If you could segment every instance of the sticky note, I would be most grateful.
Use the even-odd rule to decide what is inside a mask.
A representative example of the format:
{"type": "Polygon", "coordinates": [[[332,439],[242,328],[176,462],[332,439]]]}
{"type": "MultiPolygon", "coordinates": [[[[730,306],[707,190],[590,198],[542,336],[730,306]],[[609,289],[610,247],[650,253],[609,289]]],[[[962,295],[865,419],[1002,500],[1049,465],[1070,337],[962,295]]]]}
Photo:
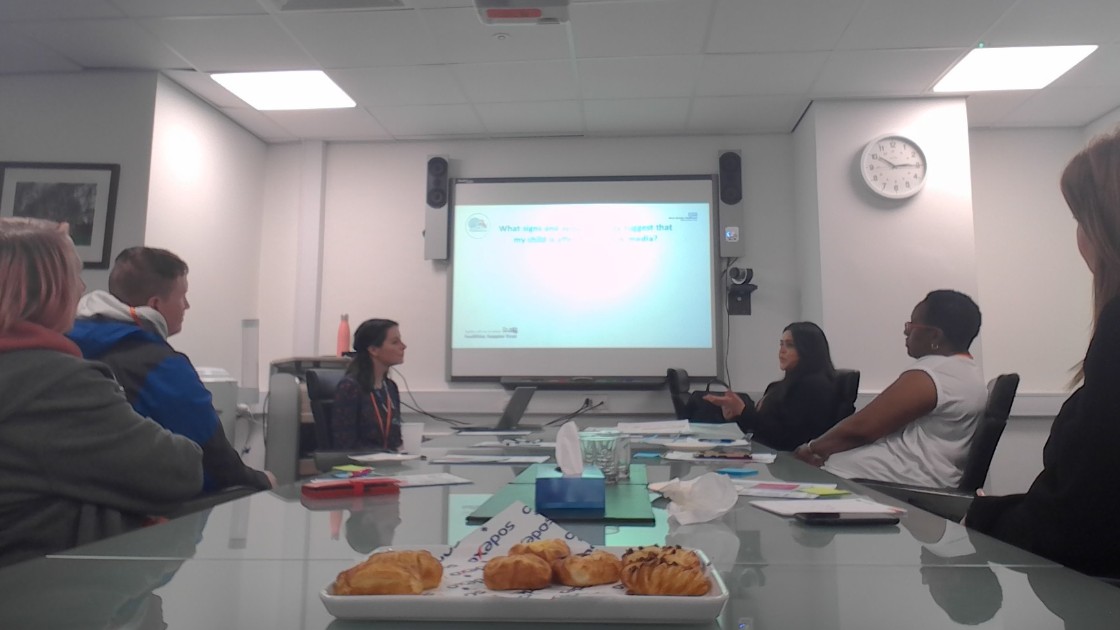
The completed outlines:
{"type": "Polygon", "coordinates": [[[722,468],[715,471],[720,474],[739,477],[754,475],[758,473],[758,469],[746,468],[722,468]]]}
{"type": "Polygon", "coordinates": [[[850,494],[849,491],[837,488],[819,487],[810,487],[801,489],[802,492],[818,496],[834,496],[850,494]]]}

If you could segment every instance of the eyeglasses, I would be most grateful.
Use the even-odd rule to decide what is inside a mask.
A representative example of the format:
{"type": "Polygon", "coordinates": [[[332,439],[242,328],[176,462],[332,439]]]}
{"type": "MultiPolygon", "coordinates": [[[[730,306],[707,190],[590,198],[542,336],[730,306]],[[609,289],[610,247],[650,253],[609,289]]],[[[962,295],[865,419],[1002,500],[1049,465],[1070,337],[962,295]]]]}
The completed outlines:
{"type": "Polygon", "coordinates": [[[904,335],[908,336],[912,333],[914,329],[919,328],[924,328],[940,330],[939,327],[908,321],[904,323],[904,335]]]}

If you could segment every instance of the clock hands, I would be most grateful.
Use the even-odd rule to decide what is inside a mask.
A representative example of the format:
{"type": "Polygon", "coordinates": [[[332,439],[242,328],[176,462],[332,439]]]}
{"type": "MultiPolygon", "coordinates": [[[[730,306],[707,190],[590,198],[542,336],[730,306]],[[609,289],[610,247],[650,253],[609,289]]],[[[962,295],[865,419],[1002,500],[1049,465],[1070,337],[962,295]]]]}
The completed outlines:
{"type": "Polygon", "coordinates": [[[919,167],[922,165],[919,163],[912,163],[896,164],[886,159],[881,156],[875,156],[880,160],[888,165],[893,169],[903,168],[908,167],[919,167]]]}

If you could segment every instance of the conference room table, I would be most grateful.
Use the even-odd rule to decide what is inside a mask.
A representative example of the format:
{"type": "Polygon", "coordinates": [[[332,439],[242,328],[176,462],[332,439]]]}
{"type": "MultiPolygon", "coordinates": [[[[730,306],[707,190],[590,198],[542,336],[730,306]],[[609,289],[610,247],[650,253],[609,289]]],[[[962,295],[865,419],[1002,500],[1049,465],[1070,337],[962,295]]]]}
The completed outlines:
{"type": "MultiPolygon", "coordinates": [[[[443,465],[417,460],[374,467],[386,475],[446,472],[471,480],[470,484],[403,488],[398,494],[315,504],[301,501],[298,483],[243,498],[161,524],[0,570],[0,628],[7,630],[49,628],[293,629],[408,628],[417,629],[531,627],[525,622],[362,621],[335,619],[320,600],[320,592],[343,570],[359,562],[377,547],[455,543],[474,529],[465,517],[527,467],[523,464],[443,465]]],[[[720,616],[685,628],[850,630],[876,628],[1117,628],[1120,624],[1120,589],[911,507],[896,526],[808,526],[754,507],[742,496],[730,512],[710,522],[682,526],[669,517],[662,500],[654,500],[654,525],[565,524],[573,533],[593,544],[624,546],[669,543],[703,550],[730,592],[720,616]]],[[[749,479],[828,483],[897,507],[896,501],[779,453],[773,464],[750,464],[760,472],[749,479]]],[[[690,478],[738,463],[672,461],[638,454],[633,462],[645,464],[650,482],[690,478]]],[[[533,446],[481,448],[472,445],[501,438],[447,434],[424,442],[425,459],[448,453],[533,453],[533,446]]],[[[553,623],[555,629],[596,626],[624,629],[649,626],[632,624],[553,623]]],[[[738,431],[732,424],[699,429],[716,436],[738,431]]],[[[528,437],[550,440],[555,428],[528,437]]]]}

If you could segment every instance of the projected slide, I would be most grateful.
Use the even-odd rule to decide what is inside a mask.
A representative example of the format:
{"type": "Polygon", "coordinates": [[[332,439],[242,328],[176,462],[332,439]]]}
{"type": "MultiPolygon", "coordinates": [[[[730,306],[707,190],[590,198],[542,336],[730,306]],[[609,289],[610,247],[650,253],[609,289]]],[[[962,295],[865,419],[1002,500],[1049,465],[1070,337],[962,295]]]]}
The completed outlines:
{"type": "Polygon", "coordinates": [[[716,266],[714,255],[714,184],[712,176],[517,178],[464,179],[454,180],[451,269],[450,377],[457,378],[536,376],[604,377],[663,376],[667,367],[683,368],[695,375],[716,375],[718,368],[716,266]]]}
{"type": "Polygon", "coordinates": [[[707,347],[711,345],[710,223],[708,205],[695,203],[611,204],[457,205],[455,234],[466,235],[455,240],[454,328],[452,342],[454,348],[588,348],[707,347]]]}

